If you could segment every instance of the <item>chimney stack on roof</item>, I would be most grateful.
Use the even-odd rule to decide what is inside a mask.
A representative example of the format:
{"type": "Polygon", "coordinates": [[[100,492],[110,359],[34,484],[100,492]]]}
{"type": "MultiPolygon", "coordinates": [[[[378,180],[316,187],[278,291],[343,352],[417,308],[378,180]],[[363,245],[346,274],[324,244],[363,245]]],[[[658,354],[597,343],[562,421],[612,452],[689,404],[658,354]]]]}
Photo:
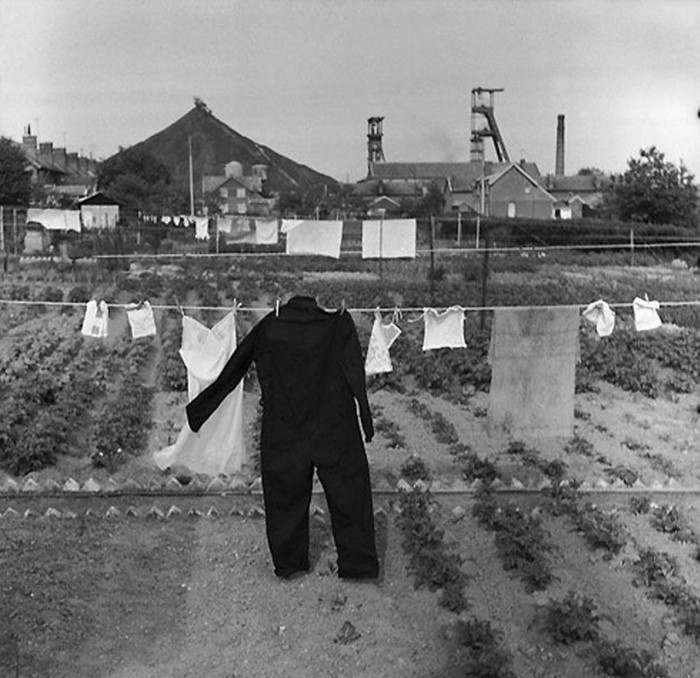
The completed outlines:
{"type": "Polygon", "coordinates": [[[45,164],[52,165],[53,163],[53,142],[39,142],[39,161],[45,164]]]}
{"type": "Polygon", "coordinates": [[[563,176],[565,173],[565,116],[561,114],[557,116],[556,156],[555,159],[555,176],[563,176]]]}

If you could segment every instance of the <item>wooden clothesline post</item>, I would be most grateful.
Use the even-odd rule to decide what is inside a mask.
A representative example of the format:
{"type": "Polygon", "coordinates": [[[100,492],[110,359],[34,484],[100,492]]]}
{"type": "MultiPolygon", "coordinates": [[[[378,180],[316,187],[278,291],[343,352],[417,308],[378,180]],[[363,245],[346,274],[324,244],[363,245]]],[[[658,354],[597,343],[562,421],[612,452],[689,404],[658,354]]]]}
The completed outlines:
{"type": "Polygon", "coordinates": [[[429,229],[430,247],[430,296],[431,304],[434,304],[435,267],[434,264],[434,217],[432,214],[430,217],[429,229]]]}

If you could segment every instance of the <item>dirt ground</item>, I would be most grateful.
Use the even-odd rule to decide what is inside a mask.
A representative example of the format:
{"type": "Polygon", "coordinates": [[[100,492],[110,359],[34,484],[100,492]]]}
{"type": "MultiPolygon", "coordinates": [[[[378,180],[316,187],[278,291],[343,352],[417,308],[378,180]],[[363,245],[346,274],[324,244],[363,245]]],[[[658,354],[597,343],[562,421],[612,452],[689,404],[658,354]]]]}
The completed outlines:
{"type": "MultiPolygon", "coordinates": [[[[455,424],[460,441],[496,463],[515,488],[535,488],[544,481],[535,470],[515,464],[504,451],[508,442],[487,438],[485,415],[489,397],[479,393],[466,407],[424,394],[371,393],[371,406],[396,425],[406,441],[404,449],[392,449],[381,433],[367,446],[373,479],[382,570],[378,583],[341,582],[335,574],[332,539],[322,494],[315,495],[312,537],[312,572],[296,581],[282,582],[273,576],[262,518],[248,513],[262,502],[259,494],[195,497],[182,493],[162,497],[126,496],[82,498],[3,496],[0,501],[0,586],[2,597],[0,671],[1,676],[80,678],[145,678],[313,676],[451,678],[465,675],[450,633],[457,616],[439,606],[437,594],[415,588],[395,521],[395,486],[401,467],[412,454],[419,455],[431,470],[436,506],[432,516],[464,559],[462,569],[471,577],[465,593],[471,607],[465,614],[487,619],[502,632],[517,676],[574,678],[598,675],[584,647],[556,646],[537,626],[538,614],[547,601],[574,589],[597,600],[609,638],[656,653],[673,678],[700,677],[700,646],[676,627],[668,608],[633,585],[630,568],[635,546],[649,544],[678,556],[687,582],[700,596],[700,565],[692,559],[691,544],[680,544],[650,528],[647,517],[631,514],[626,493],[656,491],[654,496],[680,505],[699,534],[698,496],[681,492],[700,488],[698,393],[672,400],[649,400],[601,383],[601,393],[576,396],[576,433],[593,444],[594,457],[565,451],[566,441],[530,441],[545,459],[562,458],[594,499],[616,507],[634,541],[611,561],[590,550],[565,518],[546,517],[545,526],[556,548],[551,557],[556,582],[543,592],[527,593],[519,580],[500,567],[492,533],[485,531],[471,515],[473,497],[446,445],[437,443],[427,424],[410,411],[410,399],[414,397],[455,424]],[[618,464],[635,470],[640,477],[632,488],[610,478],[605,469],[618,464]],[[73,519],[40,517],[49,506],[79,514],[73,519]],[[179,509],[163,520],[144,516],[151,506],[179,509]],[[9,508],[35,511],[36,518],[14,518],[3,513],[9,508]],[[654,453],[667,462],[662,468],[643,453],[654,453]],[[187,515],[192,507],[204,514],[214,505],[217,515],[187,515]],[[102,517],[111,505],[122,513],[112,519],[102,517]],[[141,516],[125,515],[129,506],[136,507],[141,516]],[[87,504],[94,508],[94,517],[83,515],[87,504]],[[452,511],[466,509],[459,520],[452,511]]],[[[158,396],[151,451],[173,440],[182,421],[182,396],[158,396]]],[[[142,458],[122,472],[142,480],[163,482],[167,479],[142,458]]],[[[51,472],[55,476],[106,479],[76,461],[51,472]]],[[[246,417],[250,439],[257,400],[253,392],[246,397],[246,417]]],[[[530,510],[538,504],[536,494],[513,495],[510,499],[530,510]]]]}

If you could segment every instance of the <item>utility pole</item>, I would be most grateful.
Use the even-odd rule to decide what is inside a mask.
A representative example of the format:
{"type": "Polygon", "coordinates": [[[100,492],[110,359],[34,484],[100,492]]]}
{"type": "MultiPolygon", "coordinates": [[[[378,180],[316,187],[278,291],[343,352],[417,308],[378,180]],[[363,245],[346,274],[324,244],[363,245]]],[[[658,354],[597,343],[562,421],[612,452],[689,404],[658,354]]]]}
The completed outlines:
{"type": "Polygon", "coordinates": [[[192,145],[191,135],[188,135],[189,164],[189,180],[190,202],[190,216],[194,216],[195,213],[194,208],[194,195],[193,172],[192,145]]]}

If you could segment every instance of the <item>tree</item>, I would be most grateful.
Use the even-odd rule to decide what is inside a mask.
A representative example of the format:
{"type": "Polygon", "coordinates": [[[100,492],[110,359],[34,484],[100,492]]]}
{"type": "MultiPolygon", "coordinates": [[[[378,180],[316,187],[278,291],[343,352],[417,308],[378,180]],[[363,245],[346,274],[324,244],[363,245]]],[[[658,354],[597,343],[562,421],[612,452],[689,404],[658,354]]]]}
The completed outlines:
{"type": "Polygon", "coordinates": [[[619,180],[612,183],[605,191],[605,205],[610,215],[623,221],[632,221],[656,224],[672,224],[686,226],[696,225],[697,213],[697,188],[694,183],[694,178],[682,164],[678,167],[665,160],[665,155],[654,146],[647,149],[640,149],[639,158],[631,158],[628,162],[628,168],[619,180]]]}
{"type": "Polygon", "coordinates": [[[423,193],[422,197],[416,202],[411,215],[417,217],[441,215],[444,212],[446,201],[445,195],[436,182],[432,182],[423,193]]]}
{"type": "Polygon", "coordinates": [[[167,166],[146,152],[137,148],[120,149],[119,153],[100,164],[97,179],[99,189],[123,204],[126,213],[140,211],[152,214],[170,214],[188,210],[188,198],[174,186],[170,172],[167,166]]]}
{"type": "Polygon", "coordinates": [[[31,175],[27,167],[27,160],[21,148],[8,138],[0,137],[0,205],[28,205],[32,189],[31,182],[31,175]]]}

